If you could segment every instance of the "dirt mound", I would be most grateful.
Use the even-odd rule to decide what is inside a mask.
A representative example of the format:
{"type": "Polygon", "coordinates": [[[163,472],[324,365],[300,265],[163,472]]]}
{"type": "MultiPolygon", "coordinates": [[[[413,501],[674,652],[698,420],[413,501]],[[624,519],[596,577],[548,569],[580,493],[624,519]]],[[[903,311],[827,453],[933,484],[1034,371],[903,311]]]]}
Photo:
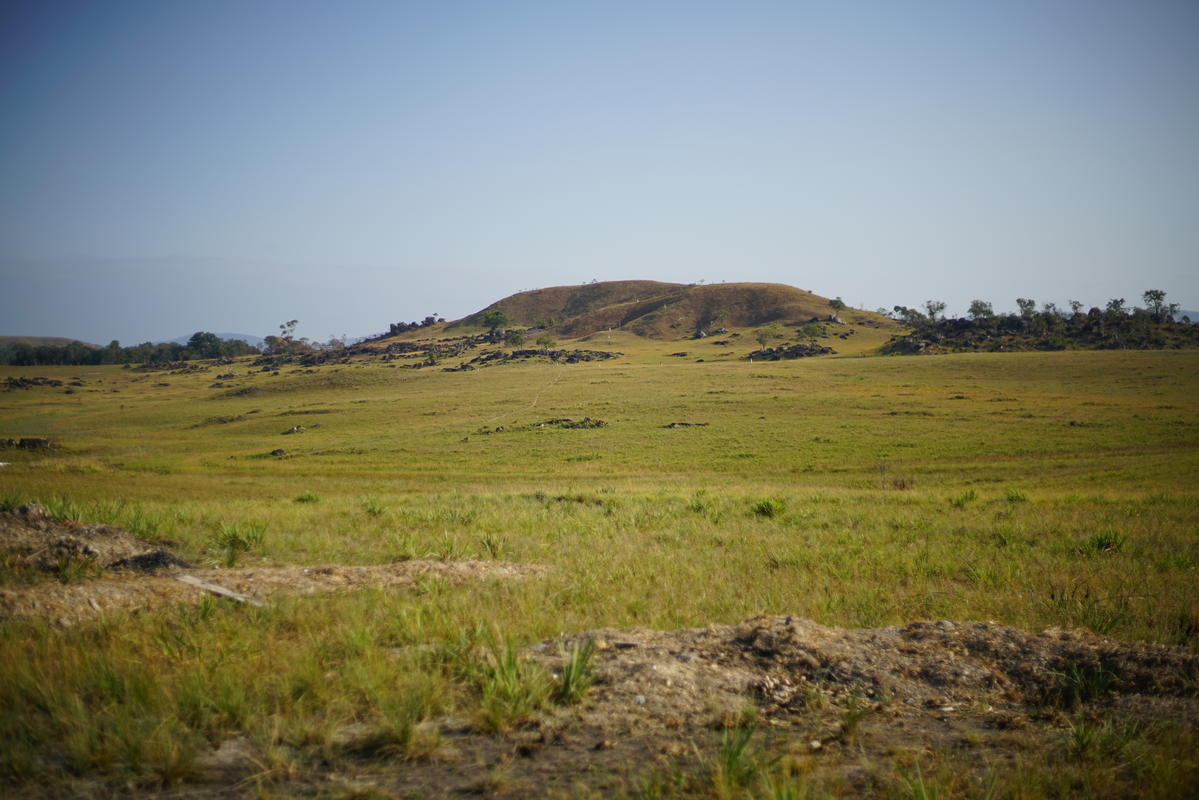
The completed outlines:
{"type": "Polygon", "coordinates": [[[0,619],[47,619],[66,626],[103,613],[147,609],[169,604],[195,602],[212,591],[196,584],[206,584],[254,600],[266,600],[279,595],[308,595],[362,587],[403,587],[434,578],[458,583],[496,578],[521,578],[540,573],[542,568],[492,561],[409,561],[377,566],[295,566],[197,569],[168,552],[115,526],[63,524],[53,519],[44,507],[32,502],[0,516],[0,551],[7,573],[16,580],[0,590],[0,619]]]}
{"type": "MultiPolygon", "coordinates": [[[[1180,727],[1199,725],[1199,655],[1183,649],[1117,641],[1083,632],[1026,632],[991,623],[926,622],[879,629],[843,630],[789,617],[761,617],[738,624],[669,631],[602,629],[542,642],[524,654],[556,675],[567,665],[566,650],[593,641],[595,683],[578,705],[542,709],[503,736],[481,732],[465,719],[441,717],[421,724],[437,744],[436,753],[392,768],[367,760],[354,762],[353,781],[357,792],[419,797],[756,796],[748,784],[741,793],[713,786],[714,770],[735,768],[729,752],[738,747],[740,763],[763,765],[834,796],[934,796],[897,791],[888,768],[941,757],[952,763],[958,786],[987,786],[988,774],[1020,773],[1032,753],[1059,753],[1074,725],[1116,731],[1149,731],[1164,721],[1180,727]]],[[[1113,797],[1136,795],[1136,772],[1120,762],[1105,772],[1113,797]]],[[[363,732],[351,726],[334,735],[348,753],[363,732]]],[[[256,756],[247,752],[234,767],[250,771],[256,756]]],[[[312,776],[279,786],[285,792],[307,786],[312,776]]]]}
{"type": "Polygon", "coordinates": [[[65,524],[55,520],[45,508],[37,503],[28,503],[0,516],[0,550],[6,557],[6,564],[11,569],[25,569],[61,573],[71,565],[101,568],[124,568],[147,572],[166,567],[185,567],[190,566],[150,543],[114,526],[65,524]]]}
{"type": "Polygon", "coordinates": [[[1011,710],[1074,705],[1128,695],[1186,699],[1192,710],[1199,686],[1199,654],[1180,648],[1117,641],[1082,631],[1026,632],[989,622],[919,622],[900,627],[854,630],[831,628],[791,617],[761,617],[733,626],[715,626],[669,632],[600,630],[534,646],[532,656],[551,665],[561,649],[590,638],[596,642],[596,665],[600,680],[592,699],[592,710],[602,718],[606,706],[638,717],[639,724],[672,725],[688,717],[710,717],[712,707],[735,711],[751,701],[771,718],[783,721],[803,716],[811,705],[857,698],[883,702],[900,713],[945,714],[955,710],[1011,710]]]}

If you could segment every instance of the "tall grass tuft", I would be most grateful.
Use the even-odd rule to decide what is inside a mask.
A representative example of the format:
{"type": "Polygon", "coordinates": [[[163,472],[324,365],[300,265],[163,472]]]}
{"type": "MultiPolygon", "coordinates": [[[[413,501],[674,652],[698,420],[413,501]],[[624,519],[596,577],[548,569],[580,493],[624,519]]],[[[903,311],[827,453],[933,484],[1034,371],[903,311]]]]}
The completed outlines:
{"type": "Polygon", "coordinates": [[[234,567],[242,555],[259,547],[263,542],[265,531],[265,525],[250,522],[241,524],[220,522],[210,538],[210,546],[218,551],[220,563],[226,567],[234,567]]]}
{"type": "Polygon", "coordinates": [[[755,502],[752,507],[753,513],[757,516],[765,518],[775,518],[780,517],[786,512],[786,504],[784,500],[780,498],[764,498],[755,502]]]}
{"type": "Polygon", "coordinates": [[[516,647],[509,641],[500,642],[494,634],[484,656],[474,669],[474,678],[480,698],[479,719],[481,727],[488,732],[503,733],[545,706],[551,695],[551,683],[549,677],[541,667],[521,657],[516,647]]]}
{"type": "Polygon", "coordinates": [[[574,704],[580,701],[595,680],[595,672],[592,663],[595,652],[595,641],[588,637],[581,643],[574,643],[569,650],[562,653],[564,660],[552,697],[555,702],[562,705],[574,704]]]}

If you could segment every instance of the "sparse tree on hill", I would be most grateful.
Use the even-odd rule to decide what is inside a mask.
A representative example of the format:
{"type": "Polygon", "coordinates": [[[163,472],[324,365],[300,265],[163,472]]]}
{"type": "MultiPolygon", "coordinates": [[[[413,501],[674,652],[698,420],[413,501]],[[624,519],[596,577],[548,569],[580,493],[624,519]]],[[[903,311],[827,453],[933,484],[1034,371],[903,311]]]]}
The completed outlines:
{"type": "Polygon", "coordinates": [[[498,340],[498,331],[509,326],[512,321],[505,312],[499,309],[494,309],[484,314],[483,319],[483,325],[488,328],[490,341],[494,342],[498,340]]]}
{"type": "Polygon", "coordinates": [[[988,301],[976,299],[971,301],[967,313],[970,318],[974,320],[981,320],[993,318],[994,314],[992,304],[988,301]]]}
{"type": "Polygon", "coordinates": [[[778,338],[782,335],[778,326],[774,324],[761,327],[755,332],[754,337],[758,342],[762,348],[766,347],[770,341],[778,338]]]}
{"type": "Polygon", "coordinates": [[[946,305],[944,302],[935,300],[927,300],[923,305],[927,313],[929,320],[935,322],[940,314],[944,312],[946,305]]]}
{"type": "Polygon", "coordinates": [[[556,345],[555,340],[547,334],[544,334],[536,339],[536,344],[541,348],[543,352],[547,352],[556,345]]]}
{"type": "Polygon", "coordinates": [[[1027,320],[1032,318],[1036,313],[1036,301],[1028,298],[1017,298],[1016,301],[1021,317],[1027,320]]]}
{"type": "Polygon", "coordinates": [[[895,305],[893,309],[895,317],[907,325],[915,328],[919,327],[928,321],[928,318],[918,310],[899,305],[895,305]]]}
{"type": "Polygon", "coordinates": [[[1108,301],[1106,308],[1107,311],[1113,314],[1120,314],[1122,315],[1126,313],[1126,302],[1124,298],[1113,298],[1108,301]]]}
{"type": "Polygon", "coordinates": [[[1156,320],[1161,321],[1168,317],[1172,317],[1180,309],[1178,303],[1166,303],[1166,291],[1155,289],[1151,289],[1144,292],[1143,299],[1146,305],[1146,309],[1151,313],[1156,320]]]}

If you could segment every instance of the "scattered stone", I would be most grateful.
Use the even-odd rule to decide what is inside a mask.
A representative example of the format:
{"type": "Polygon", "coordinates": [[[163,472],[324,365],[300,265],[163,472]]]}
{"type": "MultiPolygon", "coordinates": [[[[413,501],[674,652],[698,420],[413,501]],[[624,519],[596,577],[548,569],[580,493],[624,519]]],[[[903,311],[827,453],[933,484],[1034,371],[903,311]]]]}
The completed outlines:
{"type": "Polygon", "coordinates": [[[24,437],[19,439],[0,439],[0,449],[42,450],[51,448],[52,444],[51,440],[47,438],[37,437],[24,437]]]}
{"type": "Polygon", "coordinates": [[[286,451],[280,448],[271,451],[269,455],[277,457],[282,457],[286,455],[286,451]]]}
{"type": "Polygon", "coordinates": [[[30,389],[36,387],[59,387],[64,384],[61,380],[42,377],[6,377],[4,383],[5,389],[9,391],[19,389],[30,389]]]}
{"type": "Polygon", "coordinates": [[[117,560],[107,566],[112,569],[127,569],[148,574],[155,574],[159,572],[178,569],[193,569],[193,566],[165,550],[161,549],[117,560]]]}
{"type": "Polygon", "coordinates": [[[832,348],[812,343],[814,344],[797,344],[788,346],[770,347],[751,352],[746,358],[750,360],[765,360],[774,361],[832,354],[837,352],[832,348]]]}
{"type": "Polygon", "coordinates": [[[673,429],[691,427],[704,427],[709,426],[710,423],[704,422],[695,423],[691,422],[674,422],[661,426],[666,429],[673,429]]]}

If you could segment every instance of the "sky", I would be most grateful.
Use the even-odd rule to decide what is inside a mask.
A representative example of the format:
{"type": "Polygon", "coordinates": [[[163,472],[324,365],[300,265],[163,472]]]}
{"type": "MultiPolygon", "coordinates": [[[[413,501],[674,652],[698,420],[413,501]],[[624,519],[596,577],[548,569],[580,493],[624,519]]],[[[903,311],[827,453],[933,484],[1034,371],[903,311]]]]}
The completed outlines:
{"type": "Polygon", "coordinates": [[[292,318],[306,337],[361,336],[431,314],[459,318],[515,291],[598,280],[782,282],[870,309],[942,300],[958,314],[976,297],[1013,310],[1016,297],[1100,305],[1157,287],[1185,308],[1199,308],[1199,8],[1193,0],[849,0],[768,2],[360,0],[3,0],[0,23],[0,334],[67,336],[104,344],[163,340],[201,330],[267,335],[292,318]]]}

